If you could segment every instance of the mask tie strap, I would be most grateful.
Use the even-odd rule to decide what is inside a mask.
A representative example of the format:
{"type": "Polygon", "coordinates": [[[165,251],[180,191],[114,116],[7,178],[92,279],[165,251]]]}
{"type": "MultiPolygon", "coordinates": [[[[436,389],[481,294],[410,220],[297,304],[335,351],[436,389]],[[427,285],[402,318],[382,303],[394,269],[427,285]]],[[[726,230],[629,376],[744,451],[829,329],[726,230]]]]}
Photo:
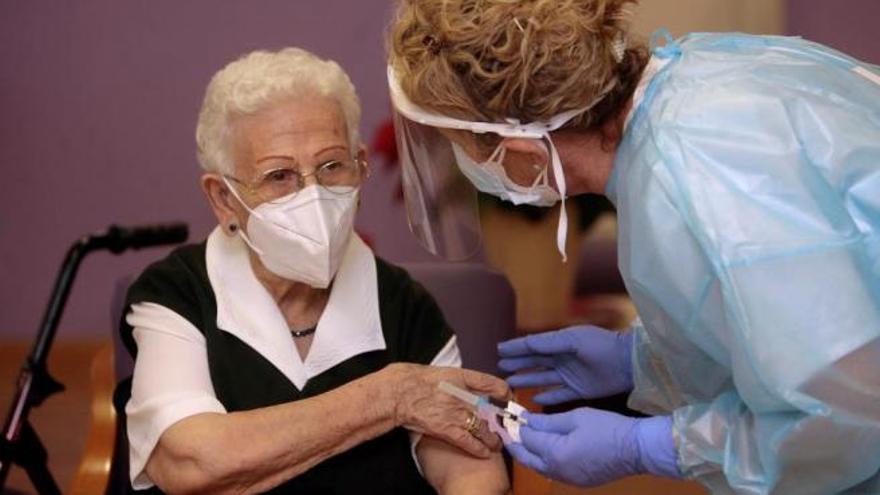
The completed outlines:
{"type": "Polygon", "coordinates": [[[560,157],[548,131],[545,136],[549,144],[551,158],[551,162],[558,191],[561,198],[559,218],[557,230],[557,247],[562,257],[563,263],[567,262],[566,245],[568,225],[568,220],[566,206],[566,183],[560,157]]]}

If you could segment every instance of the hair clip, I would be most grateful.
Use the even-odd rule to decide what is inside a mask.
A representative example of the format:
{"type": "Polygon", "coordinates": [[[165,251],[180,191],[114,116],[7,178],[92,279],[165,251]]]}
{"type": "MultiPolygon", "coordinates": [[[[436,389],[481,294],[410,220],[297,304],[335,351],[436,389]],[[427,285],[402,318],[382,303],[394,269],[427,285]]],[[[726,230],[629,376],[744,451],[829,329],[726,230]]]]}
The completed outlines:
{"type": "Polygon", "coordinates": [[[621,63],[624,57],[627,45],[627,41],[623,33],[620,33],[612,44],[611,48],[617,63],[621,63]]]}

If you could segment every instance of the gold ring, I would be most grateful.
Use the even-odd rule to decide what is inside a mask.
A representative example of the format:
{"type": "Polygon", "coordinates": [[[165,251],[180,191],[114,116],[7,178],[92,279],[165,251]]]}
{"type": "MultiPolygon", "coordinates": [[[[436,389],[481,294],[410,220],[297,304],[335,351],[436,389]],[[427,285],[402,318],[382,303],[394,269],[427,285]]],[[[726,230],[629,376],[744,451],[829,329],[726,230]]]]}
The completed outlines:
{"type": "Polygon", "coordinates": [[[472,413],[467,420],[465,430],[472,435],[476,434],[480,427],[480,422],[479,418],[476,414],[472,413]]]}

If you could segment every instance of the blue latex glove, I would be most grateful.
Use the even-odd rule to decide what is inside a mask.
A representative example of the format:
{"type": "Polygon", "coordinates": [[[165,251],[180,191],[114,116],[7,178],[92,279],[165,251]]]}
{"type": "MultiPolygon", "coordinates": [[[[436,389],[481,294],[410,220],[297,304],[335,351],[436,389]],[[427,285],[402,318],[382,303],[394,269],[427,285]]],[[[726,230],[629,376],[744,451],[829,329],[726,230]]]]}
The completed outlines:
{"type": "Polygon", "coordinates": [[[632,390],[633,385],[631,359],[633,343],[632,332],[614,332],[592,326],[580,326],[556,331],[530,335],[501,343],[497,346],[500,357],[499,367],[505,372],[516,372],[527,369],[531,371],[511,376],[507,380],[510,386],[515,388],[530,387],[556,387],[535,396],[533,400],[539,405],[552,405],[582,398],[588,399],[608,396],[632,390]]]}
{"type": "Polygon", "coordinates": [[[522,464],[548,477],[564,482],[581,486],[598,486],[627,476],[646,473],[672,478],[681,478],[672,433],[672,419],[668,415],[645,418],[632,418],[606,411],[588,408],[581,408],[564,413],[552,415],[525,414],[528,424],[520,427],[521,443],[510,443],[506,447],[513,457],[522,464]]]}

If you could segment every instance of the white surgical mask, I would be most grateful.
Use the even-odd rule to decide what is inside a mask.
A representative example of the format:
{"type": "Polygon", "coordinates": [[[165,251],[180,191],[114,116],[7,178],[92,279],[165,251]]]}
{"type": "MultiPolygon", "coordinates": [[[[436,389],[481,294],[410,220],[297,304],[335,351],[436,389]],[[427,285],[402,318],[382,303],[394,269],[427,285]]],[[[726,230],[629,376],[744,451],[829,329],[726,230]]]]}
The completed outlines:
{"type": "Polygon", "coordinates": [[[474,185],[481,192],[492,195],[517,205],[530,205],[542,207],[549,207],[560,201],[561,197],[557,191],[549,185],[548,174],[546,167],[531,186],[521,186],[509,178],[503,166],[503,162],[507,148],[501,142],[485,162],[479,163],[473,160],[458,144],[453,142],[452,147],[459,169],[474,185]]]}
{"type": "Polygon", "coordinates": [[[302,282],[316,288],[325,288],[329,286],[337,271],[353,230],[358,195],[357,191],[347,194],[336,194],[319,185],[309,186],[296,193],[272,203],[266,202],[252,209],[243,202],[236,191],[224,178],[232,193],[250,213],[247,225],[247,233],[239,230],[241,237],[259,257],[264,266],[273,273],[283,278],[302,282]]]}
{"type": "MultiPolygon", "coordinates": [[[[559,192],[548,185],[546,169],[538,178],[535,185],[531,188],[518,185],[509,178],[501,164],[504,156],[503,145],[499,144],[500,152],[497,148],[487,162],[477,165],[456,143],[452,142],[452,148],[460,170],[481,192],[488,193],[517,204],[528,204],[545,207],[553,206],[558,201],[562,200],[557,228],[557,247],[564,263],[567,259],[565,245],[567,237],[568,224],[567,211],[565,207],[566,189],[565,179],[560,158],[549,134],[545,130],[544,138],[549,142],[551,164],[559,192]]],[[[563,113],[563,118],[570,119],[569,115],[563,113]]]]}

